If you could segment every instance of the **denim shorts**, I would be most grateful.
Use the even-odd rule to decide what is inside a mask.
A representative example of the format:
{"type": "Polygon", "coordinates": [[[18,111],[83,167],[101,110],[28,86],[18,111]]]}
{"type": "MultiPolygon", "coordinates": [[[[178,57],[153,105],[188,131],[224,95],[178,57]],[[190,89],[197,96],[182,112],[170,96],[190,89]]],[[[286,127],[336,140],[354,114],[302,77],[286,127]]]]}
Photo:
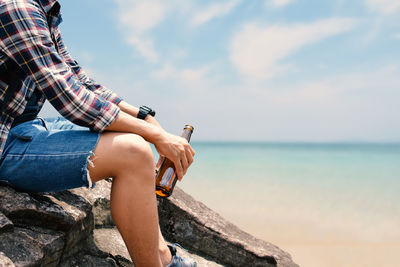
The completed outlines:
{"type": "Polygon", "coordinates": [[[58,191],[85,186],[92,187],[92,183],[90,179],[87,167],[91,163],[89,159],[93,154],[99,139],[101,133],[91,131],[87,128],[76,125],[61,117],[45,119],[39,118],[19,124],[10,130],[0,162],[0,182],[5,183],[23,191],[34,192],[43,192],[58,191]]]}

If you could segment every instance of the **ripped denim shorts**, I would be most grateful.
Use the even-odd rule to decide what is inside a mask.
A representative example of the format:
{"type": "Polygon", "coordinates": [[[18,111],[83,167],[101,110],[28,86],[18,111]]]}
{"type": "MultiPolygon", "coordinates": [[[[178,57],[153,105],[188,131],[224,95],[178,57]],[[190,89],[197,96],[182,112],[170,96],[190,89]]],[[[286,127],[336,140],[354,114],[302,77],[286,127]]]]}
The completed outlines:
{"type": "Polygon", "coordinates": [[[93,186],[87,168],[90,163],[89,159],[93,154],[99,139],[101,133],[91,131],[87,128],[76,125],[61,117],[45,119],[39,118],[19,124],[10,130],[0,162],[0,183],[5,183],[23,191],[34,192],[43,192],[58,191],[85,186],[89,188],[93,186]]]}

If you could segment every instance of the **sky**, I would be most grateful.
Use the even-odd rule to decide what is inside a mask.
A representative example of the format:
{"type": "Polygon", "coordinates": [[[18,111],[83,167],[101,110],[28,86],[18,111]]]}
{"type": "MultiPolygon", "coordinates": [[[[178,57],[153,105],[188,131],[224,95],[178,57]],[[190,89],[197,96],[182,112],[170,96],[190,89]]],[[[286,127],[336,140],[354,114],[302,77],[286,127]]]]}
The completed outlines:
{"type": "MultiPolygon", "coordinates": [[[[400,18],[400,0],[302,0],[230,0],[226,1],[186,0],[61,0],[63,21],[60,28],[69,51],[91,77],[120,95],[125,101],[135,106],[146,105],[156,110],[156,117],[167,131],[178,135],[185,124],[192,124],[195,128],[192,141],[353,142],[400,142],[400,18]]],[[[57,115],[48,104],[42,112],[46,115],[57,115]]]]}

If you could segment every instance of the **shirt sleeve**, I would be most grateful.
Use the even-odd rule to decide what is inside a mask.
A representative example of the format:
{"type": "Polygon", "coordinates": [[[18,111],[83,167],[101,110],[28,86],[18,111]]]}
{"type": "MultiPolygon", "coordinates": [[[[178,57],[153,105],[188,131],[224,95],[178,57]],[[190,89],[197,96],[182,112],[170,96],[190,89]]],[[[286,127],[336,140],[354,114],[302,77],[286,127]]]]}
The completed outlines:
{"type": "Polygon", "coordinates": [[[76,124],[88,127],[93,130],[101,132],[113,122],[120,110],[118,106],[101,96],[86,88],[73,72],[71,68],[62,58],[57,51],[51,37],[44,12],[36,2],[27,0],[29,1],[10,1],[3,6],[8,10],[2,13],[0,28],[0,44],[5,53],[19,65],[27,75],[28,75],[35,81],[37,88],[41,90],[45,96],[61,115],[76,124]]]}
{"type": "Polygon", "coordinates": [[[55,37],[58,47],[58,51],[65,61],[71,68],[74,73],[79,79],[89,90],[118,105],[122,100],[122,98],[112,91],[104,86],[98,83],[93,79],[86,74],[77,61],[72,58],[65,45],[62,38],[59,28],[55,28],[55,37]]]}

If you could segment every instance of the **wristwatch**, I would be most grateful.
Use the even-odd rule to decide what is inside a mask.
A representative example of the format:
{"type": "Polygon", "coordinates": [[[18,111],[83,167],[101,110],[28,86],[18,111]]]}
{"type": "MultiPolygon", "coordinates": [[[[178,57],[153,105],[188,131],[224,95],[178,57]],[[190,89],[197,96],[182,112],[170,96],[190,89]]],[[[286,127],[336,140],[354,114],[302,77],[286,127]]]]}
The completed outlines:
{"type": "Polygon", "coordinates": [[[147,116],[149,114],[154,117],[156,113],[155,111],[150,108],[146,106],[141,106],[138,113],[137,118],[144,120],[147,116]]]}

